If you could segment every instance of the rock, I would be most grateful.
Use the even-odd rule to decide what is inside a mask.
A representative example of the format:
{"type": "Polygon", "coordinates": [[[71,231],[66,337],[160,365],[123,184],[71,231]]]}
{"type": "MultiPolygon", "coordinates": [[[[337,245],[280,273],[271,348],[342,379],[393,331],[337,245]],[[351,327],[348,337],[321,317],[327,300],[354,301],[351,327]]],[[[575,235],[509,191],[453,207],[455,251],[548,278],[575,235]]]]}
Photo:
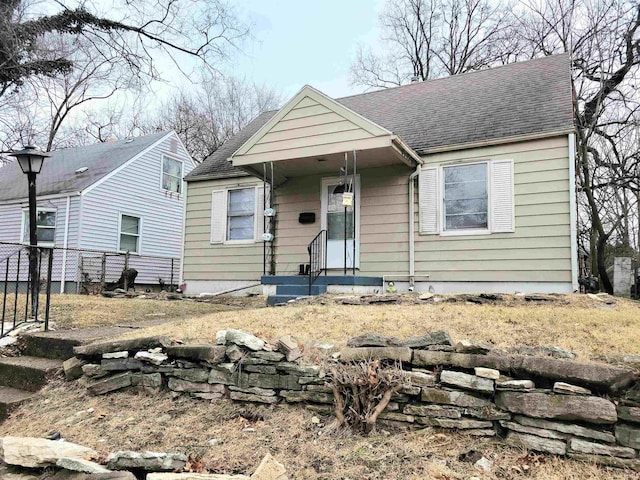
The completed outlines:
{"type": "Polygon", "coordinates": [[[500,377],[500,371],[498,370],[482,367],[475,367],[474,372],[476,376],[488,379],[494,380],[498,380],[500,377]]]}
{"type": "Polygon", "coordinates": [[[491,405],[490,401],[484,398],[480,398],[463,392],[432,388],[423,388],[421,394],[421,399],[423,402],[453,405],[464,407],[487,407],[491,405]]]}
{"type": "Polygon", "coordinates": [[[613,434],[609,432],[597,430],[577,425],[550,421],[542,419],[533,418],[517,415],[512,419],[516,422],[522,425],[545,429],[552,430],[571,435],[598,440],[610,443],[615,443],[615,438],[613,434]]]}
{"type": "Polygon", "coordinates": [[[227,344],[226,337],[227,330],[220,330],[216,332],[216,344],[219,345],[225,345],[227,344]]]}
{"type": "Polygon", "coordinates": [[[630,368],[636,370],[640,370],[640,355],[626,354],[605,354],[594,357],[595,360],[600,360],[613,365],[630,368]]]}
{"type": "Polygon", "coordinates": [[[524,447],[531,450],[561,455],[566,455],[566,442],[559,440],[551,439],[520,433],[509,431],[505,438],[505,442],[510,445],[521,447],[524,447]]]}
{"type": "Polygon", "coordinates": [[[588,464],[593,464],[609,466],[625,469],[640,471],[640,459],[623,459],[614,457],[599,455],[593,455],[574,453],[568,452],[568,457],[578,461],[582,461],[588,464]]]}
{"type": "Polygon", "coordinates": [[[225,390],[225,385],[196,382],[192,382],[172,377],[168,381],[168,388],[173,391],[180,392],[189,392],[187,393],[196,392],[205,393],[224,394],[225,390]]]}
{"type": "Polygon", "coordinates": [[[483,457],[474,463],[474,467],[486,473],[490,473],[493,466],[493,462],[485,457],[483,455],[483,457]]]}
{"type": "Polygon", "coordinates": [[[507,351],[514,354],[529,356],[540,356],[564,359],[573,359],[577,357],[576,354],[568,350],[554,346],[537,346],[519,345],[508,348],[507,351]]]}
{"type": "Polygon", "coordinates": [[[251,352],[246,360],[248,360],[261,364],[269,364],[279,362],[285,360],[285,355],[279,352],[267,351],[251,352]]]}
{"type": "Polygon", "coordinates": [[[256,470],[251,476],[251,480],[286,480],[285,476],[286,472],[285,466],[275,460],[269,452],[263,458],[256,470]]]}
{"type": "Polygon", "coordinates": [[[60,458],[67,458],[88,459],[97,457],[97,452],[89,448],[69,442],[62,442],[49,440],[41,438],[5,436],[1,440],[2,459],[6,464],[30,468],[42,468],[54,466],[60,458]]]}
{"type": "Polygon", "coordinates": [[[442,366],[446,365],[455,367],[472,369],[479,366],[496,369],[505,372],[509,372],[511,368],[512,360],[510,356],[465,354],[461,353],[437,351],[425,350],[414,350],[412,364],[416,367],[429,367],[442,366]]]}
{"type": "Polygon", "coordinates": [[[508,430],[550,439],[565,440],[570,436],[559,432],[551,430],[522,425],[518,423],[514,422],[504,421],[500,421],[500,425],[508,430]]]}
{"type": "Polygon", "coordinates": [[[290,335],[285,336],[280,338],[277,342],[277,349],[281,352],[286,356],[286,360],[291,362],[296,360],[302,356],[302,354],[299,343],[295,338],[290,335]]]}
{"type": "Polygon", "coordinates": [[[95,473],[107,473],[110,471],[101,465],[90,461],[78,458],[62,457],[57,460],[56,466],[63,469],[77,472],[88,473],[92,474],[95,473]]]}
{"type": "Polygon", "coordinates": [[[232,362],[239,362],[244,358],[246,354],[244,350],[237,345],[233,344],[226,347],[225,348],[226,357],[232,362]]]}
{"type": "Polygon", "coordinates": [[[385,411],[379,415],[378,419],[391,421],[395,422],[414,423],[415,419],[414,416],[397,412],[389,412],[385,411]]]}
{"type": "Polygon", "coordinates": [[[208,382],[210,375],[210,371],[205,369],[199,368],[193,369],[176,369],[166,375],[190,382],[200,383],[204,382],[208,382]]]}
{"type": "Polygon", "coordinates": [[[464,415],[484,420],[494,421],[503,420],[510,420],[512,416],[510,413],[498,410],[492,406],[487,407],[473,408],[463,408],[462,412],[464,415]]]}
{"type": "Polygon", "coordinates": [[[420,387],[428,387],[436,385],[437,377],[435,374],[417,371],[410,371],[406,373],[406,378],[412,385],[420,387]]]}
{"type": "Polygon", "coordinates": [[[442,384],[480,392],[485,393],[493,393],[494,389],[494,382],[488,379],[455,371],[449,371],[445,370],[441,372],[440,379],[442,384]]]}
{"type": "Polygon", "coordinates": [[[116,470],[137,469],[147,471],[169,471],[181,470],[186,466],[187,458],[184,454],[174,453],[146,452],[120,451],[107,456],[107,468],[111,470],[116,470]]]}
{"type": "Polygon", "coordinates": [[[617,410],[619,420],[622,420],[634,423],[640,423],[640,407],[632,407],[628,406],[618,405],[617,410]]]}
{"type": "Polygon", "coordinates": [[[137,360],[155,365],[160,365],[166,361],[167,361],[168,357],[166,354],[160,353],[153,353],[146,351],[140,351],[135,354],[134,358],[137,360]]]}
{"type": "Polygon", "coordinates": [[[630,425],[622,423],[618,423],[615,427],[615,434],[617,442],[625,446],[640,450],[640,427],[630,425]]]}
{"type": "Polygon", "coordinates": [[[422,293],[419,297],[419,300],[423,301],[427,301],[432,299],[433,298],[435,294],[430,292],[424,292],[426,293],[422,293]]]}
{"type": "Polygon", "coordinates": [[[496,390],[510,390],[523,391],[534,390],[535,386],[534,382],[530,380],[508,380],[502,381],[498,380],[496,383],[496,390]]]}
{"type": "Polygon", "coordinates": [[[317,350],[322,354],[327,355],[331,354],[335,349],[335,344],[328,342],[319,342],[315,341],[305,346],[306,347],[317,350]]]}
{"type": "Polygon", "coordinates": [[[412,336],[403,341],[401,346],[403,346],[415,349],[420,349],[436,345],[442,345],[449,346],[453,345],[450,335],[449,335],[448,331],[439,331],[431,332],[421,336],[412,336]]]}
{"type": "Polygon", "coordinates": [[[120,351],[136,351],[159,347],[168,347],[171,343],[169,338],[161,336],[155,337],[148,337],[126,340],[121,340],[109,342],[104,342],[77,346],[73,348],[74,355],[80,358],[98,357],[105,353],[120,351]]]}
{"type": "Polygon", "coordinates": [[[352,348],[373,347],[398,347],[403,346],[403,342],[401,339],[394,337],[382,336],[371,333],[367,333],[362,335],[352,338],[347,341],[347,346],[352,348]]]}
{"type": "Polygon", "coordinates": [[[82,367],[87,364],[87,361],[79,359],[76,357],[72,357],[63,362],[63,368],[66,379],[70,381],[75,380],[81,377],[83,373],[82,367]]]}
{"type": "Polygon", "coordinates": [[[84,376],[91,378],[97,378],[105,376],[109,374],[109,372],[102,369],[100,365],[92,364],[86,364],[81,367],[84,376]]]}
{"type": "Polygon", "coordinates": [[[574,438],[569,441],[569,449],[574,452],[588,454],[605,455],[622,458],[635,458],[635,451],[631,448],[615,446],[610,446],[574,438]]]}
{"type": "Polygon", "coordinates": [[[102,354],[102,359],[125,359],[129,357],[129,352],[127,351],[120,351],[116,352],[111,352],[102,354]]]}
{"type": "Polygon", "coordinates": [[[416,422],[422,425],[444,428],[463,429],[489,429],[493,427],[492,422],[479,420],[468,419],[464,418],[458,419],[422,417],[416,417],[416,422]]]}
{"type": "Polygon", "coordinates": [[[266,344],[263,340],[258,338],[251,334],[241,330],[233,329],[226,330],[225,338],[226,344],[230,343],[245,347],[251,350],[256,351],[262,351],[266,344]]]}
{"type": "Polygon", "coordinates": [[[308,391],[281,391],[280,394],[286,401],[290,403],[305,402],[310,402],[328,404],[333,404],[333,395],[327,393],[308,391]]]}
{"type": "Polygon", "coordinates": [[[195,362],[206,362],[210,364],[218,364],[224,362],[226,350],[226,347],[217,345],[201,344],[203,345],[182,345],[169,347],[166,349],[167,355],[173,358],[177,358],[186,359],[195,362]]]}
{"type": "Polygon", "coordinates": [[[505,391],[499,391],[496,396],[496,405],[500,408],[515,413],[532,417],[561,420],[573,420],[599,424],[611,424],[616,422],[617,416],[615,406],[612,402],[603,398],[584,396],[552,395],[537,392],[525,393],[505,391]]]}
{"type": "Polygon", "coordinates": [[[244,393],[248,393],[263,396],[275,396],[277,392],[271,389],[265,389],[257,387],[243,388],[238,387],[234,386],[230,386],[229,389],[231,391],[238,391],[244,393]]]}
{"type": "Polygon", "coordinates": [[[454,407],[449,407],[438,405],[415,405],[409,404],[404,407],[403,412],[410,415],[419,416],[441,418],[459,419],[462,415],[461,411],[454,407]]]}
{"type": "Polygon", "coordinates": [[[591,395],[592,392],[588,389],[581,387],[562,382],[555,382],[553,386],[553,392],[558,394],[579,395],[591,395]]]}
{"type": "Polygon", "coordinates": [[[253,402],[269,404],[274,404],[278,403],[278,397],[269,395],[270,396],[265,396],[248,393],[246,393],[239,391],[230,391],[229,397],[233,400],[245,402],[253,402]]]}
{"type": "Polygon", "coordinates": [[[412,350],[407,347],[362,347],[360,348],[347,348],[341,351],[340,361],[344,363],[351,362],[365,361],[370,359],[396,361],[410,363],[412,358],[412,350]]]}
{"type": "Polygon", "coordinates": [[[637,375],[631,370],[608,366],[593,364],[585,364],[549,358],[537,357],[520,357],[518,362],[512,366],[514,370],[529,375],[539,376],[553,380],[567,382],[575,382],[579,384],[585,384],[599,388],[605,388],[613,392],[625,388],[637,379],[637,375]]]}
{"type": "Polygon", "coordinates": [[[320,371],[320,367],[313,365],[300,365],[295,363],[287,362],[281,362],[276,364],[275,365],[276,369],[283,372],[301,376],[315,376],[319,375],[320,371]]]}
{"type": "Polygon", "coordinates": [[[477,341],[465,339],[458,342],[455,346],[456,352],[460,353],[477,354],[485,354],[492,350],[493,347],[489,344],[485,342],[481,341],[477,341]]]}
{"type": "Polygon", "coordinates": [[[162,375],[159,373],[146,374],[140,373],[132,373],[131,380],[132,386],[137,386],[144,387],[150,389],[160,389],[162,386],[162,375]]]}
{"type": "Polygon", "coordinates": [[[138,360],[130,358],[124,359],[103,359],[100,364],[101,369],[104,371],[123,371],[140,370],[144,364],[138,360]]]}
{"type": "Polygon", "coordinates": [[[132,376],[131,372],[127,371],[102,379],[100,379],[88,385],[87,390],[90,395],[102,395],[117,390],[128,387],[132,385],[132,376]]]}
{"type": "Polygon", "coordinates": [[[496,431],[492,429],[469,429],[462,432],[466,435],[481,437],[492,437],[496,436],[496,431]]]}
{"type": "Polygon", "coordinates": [[[421,388],[417,386],[408,385],[404,385],[400,390],[399,392],[403,394],[408,395],[416,396],[420,394],[421,392],[421,388]]]}
{"type": "MultiPolygon", "coordinates": [[[[225,368],[215,368],[215,367],[211,369],[207,382],[213,384],[234,385],[233,373],[235,372],[229,370],[225,368]]],[[[235,364],[221,364],[218,366],[228,365],[233,368],[235,364]]]]}

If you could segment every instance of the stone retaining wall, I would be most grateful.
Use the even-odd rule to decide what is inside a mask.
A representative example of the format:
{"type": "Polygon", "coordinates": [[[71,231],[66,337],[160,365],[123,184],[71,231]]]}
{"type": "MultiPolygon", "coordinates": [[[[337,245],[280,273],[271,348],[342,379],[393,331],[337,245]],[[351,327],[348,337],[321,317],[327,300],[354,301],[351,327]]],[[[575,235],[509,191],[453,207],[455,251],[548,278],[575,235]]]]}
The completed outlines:
{"type": "Polygon", "coordinates": [[[230,399],[236,401],[268,404],[303,402],[316,411],[329,414],[333,411],[333,395],[326,367],[331,362],[354,362],[375,359],[401,366],[406,373],[406,383],[379,417],[380,421],[417,428],[432,427],[463,430],[470,435],[500,437],[508,444],[608,465],[640,470],[640,373],[631,369],[598,364],[585,364],[565,359],[575,355],[556,347],[517,347],[507,354],[481,342],[462,341],[454,345],[447,332],[442,331],[404,340],[367,334],[350,340],[347,348],[327,356],[323,366],[302,364],[300,359],[302,347],[291,337],[282,338],[274,345],[240,330],[218,331],[217,345],[172,345],[168,339],[159,337],[81,346],[74,349],[76,357],[65,362],[67,378],[82,378],[91,394],[100,395],[126,387],[155,391],[163,389],[205,400],[230,399]]]}

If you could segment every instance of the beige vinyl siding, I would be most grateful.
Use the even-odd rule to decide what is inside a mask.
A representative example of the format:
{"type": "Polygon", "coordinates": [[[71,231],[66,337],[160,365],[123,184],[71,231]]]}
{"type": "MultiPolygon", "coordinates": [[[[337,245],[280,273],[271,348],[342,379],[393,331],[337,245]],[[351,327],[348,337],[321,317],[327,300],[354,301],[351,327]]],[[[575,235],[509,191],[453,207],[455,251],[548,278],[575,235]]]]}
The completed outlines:
{"type": "Polygon", "coordinates": [[[267,161],[275,161],[288,158],[301,158],[325,151],[349,151],[354,149],[354,142],[373,139],[374,135],[349,119],[309,96],[305,96],[296,104],[267,132],[262,135],[251,148],[236,157],[237,161],[243,164],[267,161]]]}
{"type": "Polygon", "coordinates": [[[262,181],[252,177],[242,177],[229,179],[192,182],[187,183],[187,200],[183,276],[186,283],[192,280],[214,281],[219,280],[253,280],[258,281],[263,272],[263,244],[260,242],[244,244],[211,244],[211,213],[212,191],[243,186],[262,186],[262,181]]]}
{"type": "MultiPolygon", "coordinates": [[[[360,275],[407,274],[408,268],[408,176],[412,171],[403,165],[383,168],[363,169],[359,171],[361,184],[360,201],[360,275]]],[[[276,191],[275,199],[277,212],[276,241],[276,274],[297,274],[299,264],[308,263],[307,245],[321,229],[321,180],[328,175],[318,175],[291,179],[282,187],[276,191]],[[317,221],[313,224],[303,225],[298,223],[298,217],[301,212],[315,212],[317,221]]]]}
{"type": "Polygon", "coordinates": [[[416,275],[429,275],[430,281],[490,281],[571,282],[571,264],[569,152],[567,136],[432,155],[424,158],[429,166],[446,165],[463,161],[472,161],[510,159],[514,160],[515,203],[515,232],[485,235],[464,236],[416,235],[416,275]]]}

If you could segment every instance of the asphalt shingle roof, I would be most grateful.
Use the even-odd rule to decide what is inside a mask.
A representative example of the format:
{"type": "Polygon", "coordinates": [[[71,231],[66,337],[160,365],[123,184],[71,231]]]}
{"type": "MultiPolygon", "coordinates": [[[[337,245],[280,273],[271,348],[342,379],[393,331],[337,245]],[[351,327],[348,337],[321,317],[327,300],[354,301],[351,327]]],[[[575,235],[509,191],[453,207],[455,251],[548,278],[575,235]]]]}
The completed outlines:
{"type": "MultiPolygon", "coordinates": [[[[574,129],[571,83],[570,56],[565,54],[516,63],[494,68],[336,99],[336,101],[401,137],[409,147],[420,154],[450,146],[462,146],[514,137],[555,132],[568,132],[574,129]]],[[[242,171],[230,165],[227,159],[277,112],[271,111],[260,115],[189,174],[186,179],[195,180],[199,177],[220,178],[243,175],[242,171]]]]}
{"type": "MultiPolygon", "coordinates": [[[[82,191],[106,175],[168,134],[166,131],[127,140],[120,140],[113,142],[99,143],[87,146],[51,151],[51,157],[45,160],[41,172],[37,178],[37,192],[38,196],[82,191]],[[79,174],[74,172],[83,167],[88,167],[87,171],[79,174]]],[[[26,176],[19,167],[18,163],[14,161],[0,169],[0,201],[26,198],[28,185],[26,176]]]]}

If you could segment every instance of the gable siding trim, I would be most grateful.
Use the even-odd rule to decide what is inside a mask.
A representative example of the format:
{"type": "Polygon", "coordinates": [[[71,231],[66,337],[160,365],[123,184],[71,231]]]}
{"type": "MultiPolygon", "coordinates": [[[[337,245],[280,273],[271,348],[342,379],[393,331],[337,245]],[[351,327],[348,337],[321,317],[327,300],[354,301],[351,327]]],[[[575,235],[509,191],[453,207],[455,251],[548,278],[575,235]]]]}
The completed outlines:
{"type": "Polygon", "coordinates": [[[110,172],[83,190],[80,194],[84,196],[111,178],[124,169],[129,165],[158,146],[162,142],[164,141],[172,135],[175,135],[175,132],[171,131],[166,135],[162,137],[152,144],[147,147],[115,169],[110,172]]]}

